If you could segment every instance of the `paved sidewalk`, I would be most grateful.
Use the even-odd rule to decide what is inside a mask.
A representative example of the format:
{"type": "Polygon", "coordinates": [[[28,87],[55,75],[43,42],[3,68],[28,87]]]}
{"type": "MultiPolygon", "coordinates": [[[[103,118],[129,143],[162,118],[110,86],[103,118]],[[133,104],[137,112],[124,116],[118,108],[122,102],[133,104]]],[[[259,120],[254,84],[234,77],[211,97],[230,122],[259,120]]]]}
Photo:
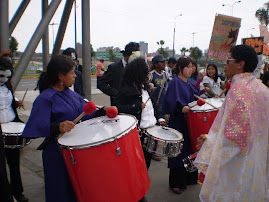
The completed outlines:
{"type": "MultiPolygon", "coordinates": [[[[42,141],[44,141],[40,138],[33,140],[31,144],[22,149],[21,156],[21,172],[24,188],[24,193],[30,200],[30,202],[45,202],[44,189],[44,183],[42,161],[41,151],[35,150],[42,141]]],[[[167,167],[167,159],[165,158],[160,161],[156,161],[152,160],[151,166],[149,170],[149,174],[151,179],[151,188],[146,196],[149,202],[174,202],[183,201],[198,202],[199,200],[198,196],[200,191],[201,185],[196,185],[188,186],[188,188],[182,195],[177,195],[171,192],[168,187],[168,181],[169,171],[167,167]]],[[[30,114],[31,109],[33,101],[38,95],[38,91],[29,90],[25,98],[24,102],[26,110],[20,109],[18,111],[19,115],[22,120],[26,122],[30,114]]],[[[101,106],[110,104],[109,97],[101,92],[96,88],[92,90],[92,101],[97,105],[101,105],[101,106]]],[[[16,91],[15,96],[20,99],[23,97],[24,91],[16,91]]]]}

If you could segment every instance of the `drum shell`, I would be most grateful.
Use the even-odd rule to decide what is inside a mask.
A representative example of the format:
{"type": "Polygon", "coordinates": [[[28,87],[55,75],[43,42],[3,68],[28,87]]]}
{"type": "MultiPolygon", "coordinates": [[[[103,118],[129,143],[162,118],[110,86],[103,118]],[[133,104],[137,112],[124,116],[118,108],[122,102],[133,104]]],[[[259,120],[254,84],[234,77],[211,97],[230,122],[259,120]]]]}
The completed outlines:
{"type": "Polygon", "coordinates": [[[149,134],[148,133],[144,139],[144,143],[143,147],[150,153],[155,154],[160,156],[175,157],[176,157],[180,154],[183,147],[183,143],[182,145],[183,140],[182,138],[182,141],[173,141],[157,138],[149,134]]]}
{"type": "Polygon", "coordinates": [[[202,111],[196,112],[190,111],[187,116],[187,120],[189,133],[190,136],[191,146],[193,152],[197,152],[198,151],[196,148],[197,142],[197,138],[200,137],[201,134],[208,134],[209,131],[211,127],[218,112],[218,110],[213,110],[209,111],[202,111]]]}
{"type": "Polygon", "coordinates": [[[180,154],[183,147],[183,138],[182,134],[174,129],[162,126],[154,126],[152,127],[147,129],[143,129],[143,141],[143,147],[150,153],[155,154],[161,156],[173,157],[177,157],[180,154]],[[177,138],[172,138],[166,137],[167,132],[172,133],[177,138]],[[158,136],[160,133],[164,135],[162,137],[158,136]],[[153,134],[156,133],[157,131],[157,134],[153,134]]]}
{"type": "Polygon", "coordinates": [[[136,127],[120,138],[111,142],[111,141],[97,146],[93,146],[83,149],[72,149],[61,148],[62,152],[71,180],[78,201],[84,202],[85,201],[100,201],[104,202],[109,201],[126,202],[124,201],[136,202],[145,196],[150,186],[150,181],[146,166],[142,149],[137,130],[136,127]],[[116,149],[117,147],[117,143],[121,150],[121,155],[117,155],[116,149]],[[72,156],[74,157],[76,164],[73,164],[71,160],[72,156]]]}
{"type": "Polygon", "coordinates": [[[3,136],[4,148],[13,149],[20,148],[24,148],[22,147],[26,146],[31,143],[31,139],[27,138],[22,138],[21,135],[22,135],[21,133],[17,134],[14,134],[2,133],[3,136]]]}
{"type": "Polygon", "coordinates": [[[4,147],[10,149],[22,148],[27,145],[31,143],[31,139],[21,137],[25,124],[21,122],[9,122],[7,123],[3,123],[1,124],[3,139],[4,147]]]}

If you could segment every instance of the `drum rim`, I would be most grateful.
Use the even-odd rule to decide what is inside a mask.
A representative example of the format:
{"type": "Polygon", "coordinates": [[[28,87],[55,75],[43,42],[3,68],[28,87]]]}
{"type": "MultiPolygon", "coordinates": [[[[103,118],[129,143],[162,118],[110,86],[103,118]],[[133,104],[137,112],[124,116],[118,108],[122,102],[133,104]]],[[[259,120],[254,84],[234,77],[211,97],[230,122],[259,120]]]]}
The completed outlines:
{"type": "Polygon", "coordinates": [[[145,129],[148,134],[153,137],[159,139],[167,141],[177,141],[181,142],[184,141],[183,134],[178,131],[175,129],[165,126],[155,126],[157,125],[150,127],[146,129],[145,129]],[[170,130],[176,133],[174,134],[178,134],[177,133],[181,135],[181,139],[165,139],[157,137],[153,135],[148,132],[148,129],[155,128],[153,127],[157,128],[161,127],[162,128],[170,130]]]}
{"type": "MultiPolygon", "coordinates": [[[[59,137],[57,138],[57,142],[60,147],[60,148],[65,149],[76,150],[89,148],[112,142],[115,140],[120,138],[127,134],[136,127],[136,126],[138,122],[135,116],[128,114],[120,114],[125,116],[129,116],[133,118],[134,118],[134,122],[129,128],[124,131],[113,137],[108,138],[103,140],[92,143],[90,143],[79,145],[72,146],[66,145],[62,145],[64,144],[59,143],[59,137]]],[[[90,120],[99,119],[101,118],[100,117],[104,117],[106,116],[102,116],[89,119],[90,120]]],[[[119,114],[118,116],[120,116],[119,114]]]]}

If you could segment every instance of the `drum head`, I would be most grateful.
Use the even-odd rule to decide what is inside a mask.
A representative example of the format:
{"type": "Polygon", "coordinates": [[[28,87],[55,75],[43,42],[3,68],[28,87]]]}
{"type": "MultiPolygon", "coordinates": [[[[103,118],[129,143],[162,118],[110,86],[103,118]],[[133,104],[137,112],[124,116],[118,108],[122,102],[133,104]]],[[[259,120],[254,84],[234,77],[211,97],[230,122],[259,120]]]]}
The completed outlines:
{"type": "MultiPolygon", "coordinates": [[[[214,111],[217,110],[208,104],[206,102],[204,105],[200,106],[198,105],[194,106],[197,102],[198,101],[194,101],[190,103],[189,102],[189,107],[193,106],[195,107],[191,108],[191,111],[214,111]]],[[[221,107],[223,103],[225,98],[208,98],[210,99],[206,99],[204,100],[218,108],[222,108],[221,107]]]]}
{"type": "Polygon", "coordinates": [[[88,120],[80,123],[75,126],[70,132],[66,133],[57,140],[60,146],[73,148],[76,149],[85,148],[98,145],[112,141],[116,138],[119,138],[127,133],[136,127],[137,121],[134,116],[126,115],[119,115],[112,119],[105,116],[100,117],[88,120]]]}
{"type": "Polygon", "coordinates": [[[8,135],[13,135],[13,134],[17,136],[19,134],[17,133],[22,133],[24,129],[25,125],[24,123],[18,122],[10,122],[8,123],[3,123],[1,124],[2,132],[3,133],[10,134],[8,135]]]}
{"type": "Polygon", "coordinates": [[[157,138],[165,140],[177,141],[181,141],[183,138],[182,134],[176,130],[171,128],[160,126],[152,126],[154,127],[147,128],[146,131],[151,135],[157,138]]]}

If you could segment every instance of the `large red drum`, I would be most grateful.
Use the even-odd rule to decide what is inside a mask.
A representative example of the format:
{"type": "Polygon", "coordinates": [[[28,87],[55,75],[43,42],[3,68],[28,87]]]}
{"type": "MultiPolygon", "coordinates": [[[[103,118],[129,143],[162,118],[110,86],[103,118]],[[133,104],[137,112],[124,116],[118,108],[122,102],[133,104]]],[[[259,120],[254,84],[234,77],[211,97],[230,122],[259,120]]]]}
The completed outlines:
{"type": "Polygon", "coordinates": [[[132,116],[128,115],[119,115],[112,119],[105,117],[99,117],[77,124],[73,130],[59,138],[58,142],[61,148],[71,181],[78,201],[83,202],[89,201],[98,202],[137,202],[145,196],[150,187],[150,181],[146,166],[142,149],[136,125],[138,121],[132,116]]]}
{"type": "MultiPolygon", "coordinates": [[[[197,142],[197,138],[202,134],[208,134],[209,131],[211,127],[218,112],[218,110],[207,104],[205,104],[201,106],[194,106],[197,102],[195,101],[189,104],[190,107],[193,106],[187,116],[188,127],[189,131],[190,138],[192,150],[193,152],[197,152],[198,151],[196,148],[197,142]]],[[[220,108],[221,107],[224,100],[224,98],[212,98],[208,99],[204,99],[208,102],[218,108],[220,108]]]]}

